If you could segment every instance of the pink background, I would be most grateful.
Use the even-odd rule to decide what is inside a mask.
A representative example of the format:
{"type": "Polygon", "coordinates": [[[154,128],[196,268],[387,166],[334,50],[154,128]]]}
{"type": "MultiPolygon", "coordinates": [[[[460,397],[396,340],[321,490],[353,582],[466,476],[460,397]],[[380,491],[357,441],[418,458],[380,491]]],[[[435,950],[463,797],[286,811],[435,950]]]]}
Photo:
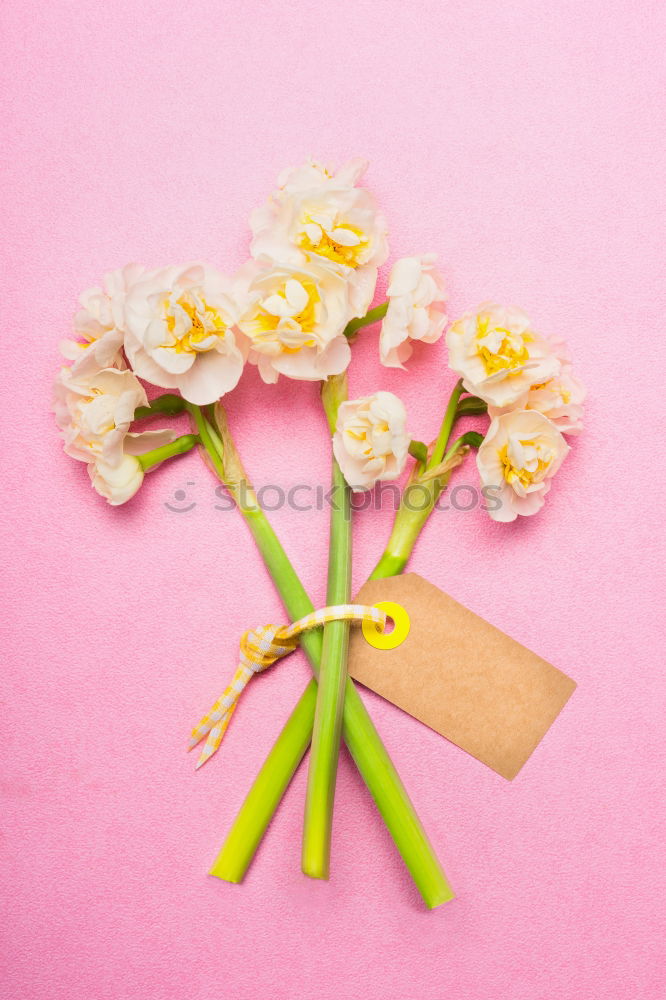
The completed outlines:
{"type": "MultiPolygon", "coordinates": [[[[658,128],[664,34],[657,2],[395,2],[110,2],[13,2],[3,13],[6,53],[2,63],[9,187],[2,216],[4,366],[3,520],[7,536],[4,608],[9,654],[4,708],[2,998],[38,999],[229,998],[535,1000],[658,1000],[666,988],[656,952],[664,924],[658,780],[663,763],[663,673],[658,658],[663,396],[665,298],[659,239],[662,182],[658,128]],[[366,698],[446,867],[459,899],[434,913],[426,913],[348,756],[341,760],[331,882],[311,883],[298,871],[305,771],[301,768],[243,886],[232,886],[205,876],[244,794],[309,673],[299,653],[249,690],[217,758],[195,776],[185,736],[228,679],[243,628],[284,616],[240,519],[215,509],[214,482],[195,453],[156,472],[132,505],[114,511],[91,493],[84,468],[62,455],[49,409],[50,384],[79,291],[130,259],[156,265],[202,257],[233,270],[247,253],[249,212],[267,193],[280,169],[312,154],[335,163],[360,153],[372,160],[368,181],[390,217],[392,255],[438,251],[450,286],[452,314],[487,297],[522,304],[543,332],[566,336],[589,394],[587,429],[565,464],[542,516],[511,526],[492,525],[481,511],[440,513],[430,521],[412,567],[576,678],[580,688],[517,779],[509,783],[374,695],[366,698]],[[178,488],[197,504],[187,513],[168,511],[178,488]]],[[[327,482],[327,451],[314,385],[262,386],[253,370],[229,400],[233,425],[256,483],[327,482]]],[[[405,397],[414,435],[432,437],[451,384],[443,343],[418,355],[408,375],[379,369],[373,332],[358,345],[351,375],[351,394],[388,387],[405,397]]],[[[324,600],[327,515],[280,510],[273,520],[316,604],[324,600]]],[[[360,585],[386,539],[389,511],[357,517],[354,579],[360,585]]],[[[460,480],[477,482],[471,465],[460,480]]]]}

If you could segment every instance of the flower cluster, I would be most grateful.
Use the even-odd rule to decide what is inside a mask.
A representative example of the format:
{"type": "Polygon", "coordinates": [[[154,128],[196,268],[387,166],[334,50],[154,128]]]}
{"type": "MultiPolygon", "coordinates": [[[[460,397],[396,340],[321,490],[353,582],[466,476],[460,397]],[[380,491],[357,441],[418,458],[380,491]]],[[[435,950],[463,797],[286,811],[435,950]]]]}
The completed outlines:
{"type": "Polygon", "coordinates": [[[535,331],[527,315],[520,309],[485,303],[476,310],[467,312],[451,326],[447,334],[450,366],[461,376],[465,389],[486,403],[491,422],[477,456],[477,465],[483,485],[497,488],[500,502],[490,513],[495,520],[506,522],[515,520],[518,515],[530,515],[541,509],[552,479],[570,449],[563,435],[579,433],[582,428],[582,404],[585,394],[583,386],[574,375],[562,344],[548,340],[535,331]]]}
{"type": "Polygon", "coordinates": [[[74,330],[83,339],[76,341],[65,341],[61,346],[62,354],[73,363],[61,368],[54,387],[54,413],[64,441],[64,450],[70,457],[86,463],[93,487],[113,505],[123,504],[136,493],[143,480],[143,467],[137,456],[171,442],[175,436],[171,430],[130,433],[130,426],[137,408],[149,404],[145,390],[134,373],[128,369],[121,351],[123,343],[123,310],[128,277],[137,275],[140,269],[130,267],[106,276],[104,289],[92,289],[81,297],[82,309],[75,315],[74,330]]]}
{"type": "MultiPolygon", "coordinates": [[[[61,343],[62,354],[71,364],[62,368],[55,384],[55,412],[68,455],[87,464],[93,485],[112,504],[123,503],[136,493],[143,479],[143,466],[136,456],[175,440],[173,431],[133,433],[129,429],[137,407],[149,404],[139,378],[150,385],[179,392],[186,402],[200,406],[214,403],[238,385],[246,362],[256,365],[263,382],[273,383],[282,375],[296,380],[321,381],[345,371],[352,355],[345,331],[349,321],[364,315],[374,296],[378,273],[388,254],[386,222],[368,189],[358,186],[368,164],[356,159],[334,172],[313,161],[283,173],[266,204],[252,213],[251,259],[231,278],[208,265],[192,264],[149,270],[135,263],[105,276],[104,285],[84,292],[74,322],[74,338],[61,343]]],[[[432,256],[405,258],[394,265],[389,286],[389,300],[380,340],[380,358],[385,365],[398,366],[410,355],[412,339],[432,343],[441,336],[445,322],[443,285],[432,256]]],[[[373,454],[358,482],[368,486],[371,469],[399,474],[406,458],[406,449],[397,446],[392,461],[373,454]]]]}
{"type": "MultiPolygon", "coordinates": [[[[374,297],[379,269],[388,257],[387,225],[370,192],[360,184],[367,164],[356,158],[334,172],[313,161],[283,173],[266,203],[251,214],[251,259],[229,278],[207,264],[192,264],[149,270],[135,263],[107,275],[103,285],[83,293],[74,322],[74,338],[61,343],[62,354],[71,364],[62,368],[56,383],[55,412],[68,455],[87,464],[94,487],[113,504],[126,502],[141,485],[144,469],[154,467],[139,457],[176,439],[173,431],[133,433],[130,429],[136,409],[149,404],[141,382],[178,392],[186,403],[201,407],[215,402],[237,386],[246,363],[256,366],[263,382],[275,383],[281,375],[295,380],[322,381],[345,372],[351,360],[350,332],[380,318],[379,357],[384,366],[403,368],[417,341],[433,344],[446,330],[446,291],[433,254],[401,258],[391,267],[385,303],[366,314],[374,297]]],[[[465,392],[486,404],[491,423],[476,459],[483,485],[498,487],[501,502],[490,516],[505,522],[538,511],[568,448],[563,435],[580,431],[584,392],[561,345],[537,334],[523,310],[487,303],[455,320],[446,334],[450,366],[461,378],[465,392]]],[[[334,438],[335,455],[351,488],[362,491],[403,472],[410,443],[403,404],[389,392],[343,404],[334,438]]]]}
{"type": "MultiPolygon", "coordinates": [[[[454,321],[447,334],[450,367],[461,376],[463,389],[485,405],[491,421],[477,455],[477,465],[483,486],[494,488],[499,503],[488,510],[494,520],[508,522],[541,510],[552,479],[570,449],[563,435],[580,433],[585,389],[574,375],[563,345],[539,336],[522,309],[486,304],[454,321]]],[[[409,440],[405,435],[405,408],[390,392],[345,404],[341,411],[334,442],[335,455],[350,486],[355,490],[368,490],[378,481],[400,475],[407,460],[409,440]]],[[[441,299],[441,286],[429,270],[430,258],[412,258],[397,262],[389,287],[389,304],[380,340],[383,358],[404,359],[412,347],[392,336],[394,315],[409,316],[422,335],[412,339],[428,339],[442,329],[446,318],[435,310],[441,299]]]]}
{"type": "MultiPolygon", "coordinates": [[[[279,374],[316,381],[345,371],[352,356],[344,332],[349,321],[365,315],[374,297],[379,268],[388,259],[387,224],[369,191],[359,185],[368,164],[358,158],[334,172],[315,162],[284,172],[266,204],[251,214],[253,267],[243,269],[247,279],[241,297],[245,302],[240,328],[250,343],[249,361],[257,364],[264,381],[275,381],[279,374]]],[[[432,343],[441,336],[447,319],[441,307],[446,295],[433,255],[401,259],[393,267],[388,290],[388,304],[380,338],[380,360],[385,366],[398,367],[410,356],[412,339],[432,343]]]]}

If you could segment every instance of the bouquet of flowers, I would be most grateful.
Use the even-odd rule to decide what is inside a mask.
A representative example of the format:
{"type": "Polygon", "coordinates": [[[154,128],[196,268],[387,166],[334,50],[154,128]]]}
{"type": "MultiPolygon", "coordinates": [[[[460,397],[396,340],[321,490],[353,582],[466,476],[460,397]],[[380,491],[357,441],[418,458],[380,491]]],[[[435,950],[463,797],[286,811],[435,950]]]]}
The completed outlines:
{"type": "Polygon", "coordinates": [[[402,497],[387,544],[370,577],[377,580],[402,573],[431,511],[467,454],[474,451],[490,517],[505,522],[537,513],[569,448],[565,436],[580,432],[584,391],[561,344],[538,333],[522,309],[489,303],[468,311],[448,326],[445,286],[434,255],[403,257],[392,266],[385,302],[373,305],[379,269],[388,258],[387,224],[371,193],[360,184],[367,164],[356,159],[334,172],[313,161],[283,173],[266,203],[252,214],[251,259],[231,278],[202,263],[149,270],[134,263],[105,276],[104,285],[83,293],[74,321],[74,337],[61,344],[66,361],[56,380],[54,409],[67,455],[86,464],[93,488],[113,506],[128,502],[142,486],[145,474],[196,446],[238,506],[294,625],[257,628],[243,636],[239,667],[229,687],[192,733],[191,747],[205,740],[199,765],[215,753],[246,681],[300,643],[315,674],[290,716],[243,803],[211,872],[234,883],[241,880],[296,768],[311,745],[302,845],[302,870],[311,877],[327,879],[338,751],[342,736],[428,908],[453,898],[449,884],[400,778],[346,669],[349,628],[355,619],[382,629],[387,619],[382,611],[351,604],[351,491],[368,491],[381,481],[403,478],[402,497]],[[332,443],[332,507],[326,608],[317,613],[257,499],[228,426],[226,405],[247,364],[256,365],[265,384],[283,378],[320,383],[325,431],[332,443]],[[378,361],[386,367],[404,367],[417,343],[433,344],[446,332],[450,367],[458,377],[444,406],[440,432],[430,444],[411,436],[403,402],[386,390],[350,401],[347,386],[355,339],[368,327],[380,324],[378,361]],[[182,415],[191,421],[189,429],[145,430],[151,417],[182,415]],[[459,420],[478,417],[484,426],[455,435],[459,420]],[[145,385],[167,390],[149,400],[145,385]],[[422,498],[417,506],[408,500],[416,488],[422,498]]]}

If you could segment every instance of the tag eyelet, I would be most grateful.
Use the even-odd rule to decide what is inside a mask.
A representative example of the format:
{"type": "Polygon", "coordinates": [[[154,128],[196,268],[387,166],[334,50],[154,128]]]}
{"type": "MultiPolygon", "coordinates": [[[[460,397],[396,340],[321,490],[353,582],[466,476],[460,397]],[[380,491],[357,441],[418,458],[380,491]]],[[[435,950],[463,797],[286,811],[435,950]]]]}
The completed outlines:
{"type": "Polygon", "coordinates": [[[377,649],[388,650],[396,648],[404,642],[410,632],[410,619],[404,607],[394,602],[387,601],[385,602],[377,602],[374,607],[384,612],[394,623],[394,628],[391,633],[379,632],[374,624],[370,622],[362,622],[362,633],[366,641],[373,647],[377,649]]]}

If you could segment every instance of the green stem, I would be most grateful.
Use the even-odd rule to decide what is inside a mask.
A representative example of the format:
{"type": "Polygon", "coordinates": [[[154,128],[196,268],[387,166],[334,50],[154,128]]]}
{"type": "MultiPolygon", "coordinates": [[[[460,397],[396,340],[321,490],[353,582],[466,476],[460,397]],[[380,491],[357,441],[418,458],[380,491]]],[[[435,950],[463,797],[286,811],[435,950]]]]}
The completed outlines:
{"type": "Polygon", "coordinates": [[[138,407],[134,413],[134,420],[138,420],[157,415],[175,415],[185,411],[186,405],[184,398],[175,394],[167,393],[160,396],[151,401],[149,405],[138,407]]]}
{"type": "MultiPolygon", "coordinates": [[[[270,574],[276,585],[289,616],[294,620],[309,614],[314,608],[293,567],[263,511],[258,504],[253,490],[246,476],[231,437],[225,440],[205,417],[200,407],[188,403],[187,408],[194,420],[202,443],[219,478],[228,489],[235,501],[250,530],[270,574]]],[[[318,660],[321,655],[322,636],[320,630],[311,630],[303,634],[300,643],[308,655],[318,660]]]]}
{"type": "Polygon", "coordinates": [[[196,444],[200,443],[197,435],[188,434],[178,437],[173,441],[165,445],[136,456],[145,472],[153,467],[168,459],[187,452],[191,450],[196,444]]]}
{"type": "Polygon", "coordinates": [[[344,335],[349,338],[362,328],[382,320],[385,316],[388,308],[388,301],[375,307],[367,312],[364,316],[353,319],[348,323],[344,331],[344,335]]]}
{"type": "MultiPolygon", "coordinates": [[[[416,476],[405,487],[387,546],[371,574],[369,579],[380,579],[403,572],[422,529],[434,507],[439,496],[450,480],[451,472],[430,480],[419,481],[418,470],[416,476]]],[[[447,405],[440,431],[425,469],[431,469],[452,457],[466,442],[461,438],[446,452],[447,446],[456,418],[461,394],[464,389],[460,380],[454,387],[447,405]]]]}
{"type": "MultiPolygon", "coordinates": [[[[310,877],[324,879],[329,878],[331,833],[336,780],[344,707],[347,672],[347,655],[350,623],[346,621],[332,621],[324,626],[322,651],[305,806],[302,845],[302,871],[310,877]]],[[[351,554],[352,542],[350,492],[337,462],[332,459],[332,495],[335,500],[331,510],[328,573],[326,604],[330,606],[349,603],[351,596],[351,554]]],[[[346,376],[338,376],[323,384],[322,398],[330,429],[335,427],[339,402],[346,397],[346,376]]]]}
{"type": "MultiPolygon", "coordinates": [[[[433,908],[453,898],[449,884],[398,774],[353,683],[347,677],[343,721],[343,736],[355,762],[427,906],[433,908]]],[[[313,679],[308,685],[255,780],[209,873],[232,883],[242,880],[278,805],[310,742],[317,698],[317,684],[313,679]]],[[[190,409],[214,468],[240,507],[290,616],[293,620],[308,613],[314,609],[262,511],[255,515],[245,509],[240,484],[253,496],[227,426],[224,411],[218,406],[217,417],[221,447],[216,446],[207,421],[195,406],[190,409]]],[[[304,633],[301,644],[317,677],[322,648],[321,629],[304,633]]]]}
{"type": "MultiPolygon", "coordinates": [[[[317,683],[313,678],[306,687],[255,779],[239,811],[209,874],[228,882],[237,883],[242,881],[265,833],[290,783],[310,744],[318,690],[317,683]]],[[[301,645],[305,648],[302,640],[308,635],[316,636],[321,647],[321,630],[302,634],[301,645]]],[[[309,660],[312,653],[306,650],[309,660]]]]}
{"type": "MultiPolygon", "coordinates": [[[[453,470],[430,480],[419,481],[418,477],[405,487],[387,546],[368,579],[381,579],[402,573],[411,555],[417,540],[440,495],[448,484],[453,470]]],[[[477,446],[471,436],[477,432],[468,432],[455,441],[443,457],[442,462],[450,461],[463,447],[477,446]]]]}
{"type": "Polygon", "coordinates": [[[446,408],[439,434],[435,442],[431,456],[427,464],[427,468],[433,468],[441,463],[446,449],[453,425],[456,419],[458,405],[460,397],[464,390],[461,379],[455,385],[446,408]]]}

